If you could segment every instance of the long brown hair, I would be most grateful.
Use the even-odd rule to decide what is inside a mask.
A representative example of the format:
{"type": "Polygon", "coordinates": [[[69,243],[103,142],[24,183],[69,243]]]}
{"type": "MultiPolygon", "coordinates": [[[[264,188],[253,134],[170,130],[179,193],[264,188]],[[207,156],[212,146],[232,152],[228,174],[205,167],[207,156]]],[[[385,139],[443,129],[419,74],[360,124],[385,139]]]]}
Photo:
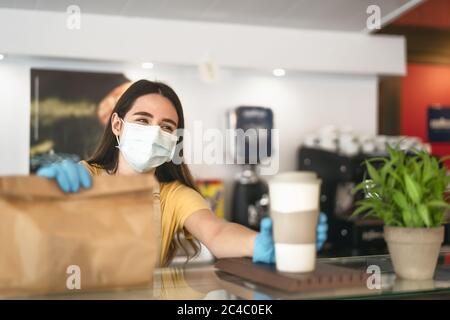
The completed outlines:
{"type": "MultiPolygon", "coordinates": [[[[95,152],[87,162],[91,165],[99,167],[111,174],[117,172],[119,155],[119,151],[116,147],[117,143],[116,138],[112,130],[111,118],[113,113],[117,113],[122,120],[132,107],[136,99],[147,94],[159,94],[169,100],[175,108],[178,116],[178,125],[177,129],[184,129],[184,117],[181,103],[177,95],[173,89],[164,83],[145,80],[139,80],[131,85],[122,95],[117,102],[112,112],[99,144],[95,152]]],[[[177,181],[197,191],[198,189],[187,165],[183,162],[180,164],[176,164],[171,161],[158,166],[155,171],[158,181],[163,183],[177,181]]],[[[187,261],[199,254],[200,248],[198,241],[191,239],[185,239],[195,253],[190,254],[189,251],[183,244],[180,237],[180,232],[177,232],[175,238],[170,243],[167,256],[161,264],[165,265],[169,264],[176,254],[177,249],[180,248],[187,254],[187,261]]],[[[182,146],[183,140],[181,135],[177,144],[180,157],[184,156],[182,146]]]]}

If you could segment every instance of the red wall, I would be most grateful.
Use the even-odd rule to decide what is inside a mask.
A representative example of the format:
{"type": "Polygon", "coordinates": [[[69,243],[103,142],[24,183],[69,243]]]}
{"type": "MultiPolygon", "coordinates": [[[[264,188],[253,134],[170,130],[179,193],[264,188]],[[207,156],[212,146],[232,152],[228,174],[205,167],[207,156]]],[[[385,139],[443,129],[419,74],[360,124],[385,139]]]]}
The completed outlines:
{"type": "MultiPolygon", "coordinates": [[[[415,64],[408,64],[408,71],[407,76],[402,79],[401,100],[401,134],[404,135],[421,137],[423,141],[428,142],[427,129],[427,108],[432,104],[438,104],[450,107],[450,66],[415,64]]],[[[439,156],[450,155],[450,142],[448,143],[432,143],[432,154],[439,156]]],[[[450,168],[450,161],[447,161],[447,167],[450,168]]]]}
{"type": "Polygon", "coordinates": [[[393,24],[398,25],[407,25],[427,27],[436,28],[444,28],[442,29],[450,28],[450,0],[428,0],[414,8],[410,11],[396,20],[393,24]]]}

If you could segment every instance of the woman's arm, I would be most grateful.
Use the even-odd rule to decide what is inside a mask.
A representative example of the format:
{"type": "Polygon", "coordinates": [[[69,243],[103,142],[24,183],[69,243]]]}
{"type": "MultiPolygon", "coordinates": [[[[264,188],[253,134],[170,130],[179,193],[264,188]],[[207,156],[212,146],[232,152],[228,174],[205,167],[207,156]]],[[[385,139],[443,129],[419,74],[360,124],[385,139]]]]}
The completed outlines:
{"type": "Polygon", "coordinates": [[[186,220],[184,226],[191,234],[208,248],[216,258],[237,257],[253,257],[254,244],[257,232],[235,223],[228,222],[219,218],[210,211],[206,209],[202,209],[190,215],[186,220]]]}

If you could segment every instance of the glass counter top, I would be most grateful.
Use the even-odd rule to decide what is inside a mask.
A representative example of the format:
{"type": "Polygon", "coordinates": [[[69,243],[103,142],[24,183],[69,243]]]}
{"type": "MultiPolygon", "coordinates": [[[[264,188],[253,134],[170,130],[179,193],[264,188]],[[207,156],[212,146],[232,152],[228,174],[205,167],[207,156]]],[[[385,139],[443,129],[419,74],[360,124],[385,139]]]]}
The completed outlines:
{"type": "Polygon", "coordinates": [[[150,288],[87,292],[78,293],[72,291],[68,293],[29,297],[25,299],[153,299],[181,299],[185,300],[198,299],[214,299],[237,300],[241,299],[264,300],[293,299],[376,299],[417,298],[450,297],[450,250],[446,249],[441,251],[434,279],[427,281],[412,281],[399,279],[395,276],[389,255],[328,258],[317,259],[321,262],[366,272],[368,267],[372,265],[378,266],[381,273],[381,287],[370,289],[366,286],[291,293],[253,283],[231,274],[226,273],[215,268],[213,264],[177,266],[155,270],[153,284],[150,288]]]}

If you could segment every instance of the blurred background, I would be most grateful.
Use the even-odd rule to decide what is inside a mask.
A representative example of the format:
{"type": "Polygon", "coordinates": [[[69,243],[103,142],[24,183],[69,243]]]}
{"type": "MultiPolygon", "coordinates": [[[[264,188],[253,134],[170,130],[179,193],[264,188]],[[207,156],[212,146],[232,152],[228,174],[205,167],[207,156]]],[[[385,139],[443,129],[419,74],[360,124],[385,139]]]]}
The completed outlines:
{"type": "MultiPolygon", "coordinates": [[[[46,0],[0,0],[0,175],[30,174],[41,166],[64,158],[83,159],[89,156],[95,147],[116,101],[132,82],[142,78],[163,81],[175,89],[183,103],[187,130],[199,122],[205,130],[257,126],[245,107],[263,112],[264,121],[258,122],[257,127],[279,129],[279,143],[273,145],[271,157],[279,159],[279,171],[312,170],[318,172],[324,182],[321,200],[322,209],[331,217],[329,243],[323,248],[329,255],[382,253],[386,250],[378,224],[362,225],[348,220],[356,199],[348,191],[363,177],[358,165],[365,157],[384,152],[386,145],[402,142],[405,149],[421,148],[438,157],[450,154],[450,1],[442,0],[152,0],[67,1],[46,0]],[[233,123],[228,120],[237,118],[241,120],[233,123]]],[[[268,203],[264,179],[255,167],[203,163],[190,166],[204,193],[217,215],[257,229],[259,219],[267,213],[268,203]]]]}

